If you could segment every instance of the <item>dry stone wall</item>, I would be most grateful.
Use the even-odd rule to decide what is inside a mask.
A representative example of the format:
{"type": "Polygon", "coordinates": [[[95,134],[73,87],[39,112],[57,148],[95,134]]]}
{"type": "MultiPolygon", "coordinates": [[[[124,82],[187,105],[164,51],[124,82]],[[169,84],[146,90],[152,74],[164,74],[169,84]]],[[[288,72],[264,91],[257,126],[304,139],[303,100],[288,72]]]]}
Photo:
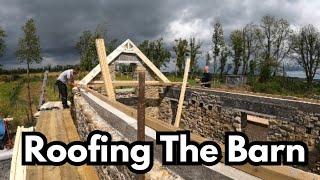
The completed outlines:
{"type": "MultiPolygon", "coordinates": [[[[159,87],[157,86],[146,86],[145,89],[145,99],[146,115],[155,119],[158,119],[159,117],[159,107],[160,103],[159,94],[159,87]]],[[[130,106],[134,108],[137,108],[138,98],[138,90],[136,87],[136,92],[134,93],[129,94],[127,93],[117,94],[116,98],[118,99],[116,100],[126,105],[130,106]]]]}
{"type": "MultiPolygon", "coordinates": [[[[224,140],[224,133],[227,131],[241,131],[241,112],[237,110],[227,107],[222,106],[219,96],[213,94],[209,94],[205,92],[199,92],[193,91],[189,92],[185,99],[181,119],[181,127],[208,138],[214,139],[223,142],[224,140]]],[[[168,123],[174,124],[178,100],[175,93],[179,93],[176,91],[172,91],[172,89],[165,89],[162,95],[162,100],[160,104],[159,111],[159,119],[168,123]]]]}
{"type": "MultiPolygon", "coordinates": [[[[224,133],[227,131],[234,131],[249,132],[249,139],[254,140],[287,141],[303,141],[308,145],[309,153],[309,163],[315,172],[320,173],[319,159],[320,153],[320,104],[305,102],[300,102],[291,100],[258,96],[224,92],[205,89],[187,89],[184,104],[181,120],[181,127],[206,137],[224,142],[224,133]],[[267,125],[267,133],[263,133],[265,137],[258,139],[260,132],[249,128],[254,126],[247,126],[246,115],[248,114],[253,115],[267,119],[269,125],[267,125]]],[[[160,96],[161,102],[159,108],[159,119],[166,122],[173,124],[176,112],[180,91],[178,88],[165,88],[160,96]]]]}
{"type": "MultiPolygon", "coordinates": [[[[196,131],[202,134],[207,134],[211,137],[218,136],[218,140],[220,135],[209,135],[217,133],[220,134],[227,130],[230,131],[245,131],[246,122],[244,121],[246,113],[266,118],[269,122],[268,131],[268,140],[302,140],[312,148],[319,142],[320,128],[320,104],[301,102],[283,99],[241,94],[222,92],[212,90],[200,89],[188,89],[185,97],[182,120],[186,128],[196,131]],[[216,126],[210,128],[205,126],[216,126]],[[208,132],[201,132],[203,131],[210,131],[208,132]]],[[[161,120],[172,123],[175,115],[175,111],[179,97],[180,90],[176,88],[166,88],[161,95],[161,100],[159,114],[161,120]]]]}
{"type": "MultiPolygon", "coordinates": [[[[116,129],[109,124],[106,120],[101,117],[83,97],[79,95],[75,95],[74,100],[73,115],[75,116],[78,132],[82,140],[86,140],[89,133],[94,130],[99,130],[108,132],[112,137],[113,141],[125,141],[130,142],[130,140],[128,139],[116,129]]],[[[96,166],[100,179],[107,179],[105,180],[114,179],[121,179],[125,180],[132,179],[136,179],[136,175],[129,170],[126,166],[122,166],[96,166]]],[[[152,170],[146,174],[146,179],[161,179],[163,178],[171,180],[176,179],[178,180],[183,178],[164,167],[157,161],[155,161],[152,170]]],[[[110,116],[108,116],[108,120],[115,118],[115,121],[119,121],[120,120],[110,114],[110,116]]]]}
{"type": "MultiPolygon", "coordinates": [[[[123,140],[120,134],[95,113],[94,109],[87,103],[84,100],[81,96],[75,95],[74,98],[74,103],[75,105],[73,109],[76,121],[76,124],[78,132],[82,141],[85,141],[89,133],[94,130],[100,130],[109,132],[112,136],[113,140],[123,140]]],[[[96,166],[97,171],[100,179],[135,179],[134,173],[133,175],[128,168],[124,166],[96,166]]]]}
{"type": "MultiPolygon", "coordinates": [[[[308,144],[310,165],[314,172],[320,173],[320,165],[319,161],[320,147],[319,139],[320,135],[320,105],[315,103],[301,102],[291,100],[235,93],[231,93],[205,89],[194,89],[187,88],[181,120],[181,128],[187,129],[204,137],[213,139],[224,143],[224,134],[228,131],[240,131],[246,133],[250,140],[290,141],[302,141],[308,144]],[[265,118],[268,122],[268,125],[264,125],[263,133],[261,133],[261,126],[257,129],[251,129],[257,126],[251,124],[246,120],[247,114],[265,118]]],[[[153,89],[147,89],[146,111],[148,115],[165,122],[173,124],[174,122],[180,92],[180,88],[164,88],[160,90],[152,86],[153,89]]],[[[117,100],[125,104],[135,107],[137,103],[136,93],[129,96],[125,95],[121,97],[118,96],[117,100]]],[[[88,121],[82,126],[80,121],[79,126],[84,131],[91,126],[88,121]]]]}

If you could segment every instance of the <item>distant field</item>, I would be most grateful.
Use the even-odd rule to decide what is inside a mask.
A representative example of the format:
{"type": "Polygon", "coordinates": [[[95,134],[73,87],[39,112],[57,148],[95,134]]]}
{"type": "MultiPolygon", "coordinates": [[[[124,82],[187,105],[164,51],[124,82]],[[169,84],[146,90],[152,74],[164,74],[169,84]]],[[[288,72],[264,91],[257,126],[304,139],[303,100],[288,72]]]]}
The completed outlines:
{"type": "MultiPolygon", "coordinates": [[[[216,88],[222,90],[242,92],[248,92],[261,93],[276,96],[291,96],[305,98],[320,98],[320,84],[318,83],[314,85],[313,89],[309,90],[304,81],[278,77],[265,83],[260,83],[255,80],[250,80],[247,85],[233,88],[227,86],[217,78],[212,82],[212,88],[216,88]]],[[[12,129],[15,129],[17,125],[25,125],[27,118],[27,99],[26,74],[15,74],[13,75],[0,75],[0,112],[6,117],[10,116],[14,118],[12,125],[12,129]]],[[[33,112],[36,112],[39,100],[40,90],[42,85],[43,73],[33,73],[31,76],[31,92],[32,96],[33,112]]],[[[59,72],[51,72],[50,71],[46,88],[46,101],[54,101],[58,100],[58,92],[54,90],[54,84],[59,72]]],[[[117,73],[115,78],[118,80],[132,80],[132,75],[125,75],[117,73]]],[[[191,78],[189,76],[188,83],[189,86],[199,86],[199,79],[191,78]]],[[[183,78],[181,77],[176,77],[172,74],[167,76],[170,81],[177,82],[181,82],[183,78]]],[[[77,79],[81,79],[89,72],[81,72],[77,79]]]]}
{"type": "MultiPolygon", "coordinates": [[[[11,127],[15,132],[16,126],[21,125],[25,125],[27,118],[27,88],[26,79],[25,75],[14,75],[8,76],[3,74],[0,78],[0,111],[4,117],[13,117],[14,121],[11,123],[11,127]]],[[[31,74],[31,94],[32,98],[33,112],[36,112],[39,101],[39,97],[41,89],[43,77],[43,74],[39,73],[31,74]]],[[[58,73],[50,73],[49,76],[46,89],[46,100],[49,101],[54,100],[58,100],[58,92],[54,92],[54,84],[57,74],[58,73]]]]}

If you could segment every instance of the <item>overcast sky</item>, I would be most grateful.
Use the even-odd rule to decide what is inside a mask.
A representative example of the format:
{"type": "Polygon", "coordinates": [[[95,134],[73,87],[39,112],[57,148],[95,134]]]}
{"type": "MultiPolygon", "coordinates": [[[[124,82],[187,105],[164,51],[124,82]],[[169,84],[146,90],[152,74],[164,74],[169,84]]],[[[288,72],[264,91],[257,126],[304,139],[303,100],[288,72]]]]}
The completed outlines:
{"type": "Polygon", "coordinates": [[[212,25],[217,18],[221,20],[227,38],[230,31],[251,22],[258,23],[263,15],[268,14],[285,18],[293,25],[302,25],[312,23],[319,27],[320,21],[320,0],[314,0],[302,1],[296,0],[267,0],[263,1],[257,0],[232,0],[228,1],[210,0],[49,0],[0,0],[0,25],[7,33],[6,44],[7,42],[7,51],[5,56],[0,59],[0,63],[7,68],[13,68],[18,66],[14,53],[16,49],[18,40],[22,35],[21,26],[25,23],[27,19],[32,17],[36,21],[37,29],[42,49],[42,54],[44,58],[42,65],[47,64],[74,64],[79,63],[79,56],[74,47],[81,33],[85,30],[95,30],[96,26],[107,21],[108,27],[108,37],[112,39],[116,38],[122,41],[129,38],[136,44],[146,39],[155,39],[163,37],[170,47],[175,38],[183,37],[187,38],[194,36],[203,42],[203,46],[202,50],[205,52],[210,49],[211,41],[212,25]]]}

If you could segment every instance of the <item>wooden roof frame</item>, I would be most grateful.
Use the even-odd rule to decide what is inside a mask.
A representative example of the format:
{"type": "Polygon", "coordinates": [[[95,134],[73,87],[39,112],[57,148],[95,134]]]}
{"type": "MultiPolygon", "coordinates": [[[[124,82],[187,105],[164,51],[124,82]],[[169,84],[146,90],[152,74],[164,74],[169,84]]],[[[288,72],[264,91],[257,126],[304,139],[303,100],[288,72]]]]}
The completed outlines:
{"type": "MultiPolygon", "coordinates": [[[[116,59],[120,54],[124,53],[133,54],[137,55],[142,62],[149,68],[153,71],[153,72],[159,79],[165,83],[170,83],[170,82],[162,72],[145,56],[130,39],[128,39],[120,45],[111,53],[107,56],[107,63],[108,65],[116,59]]],[[[99,64],[89,72],[80,82],[80,84],[85,85],[86,85],[92,81],[101,71],[100,64],[99,64]]]]}

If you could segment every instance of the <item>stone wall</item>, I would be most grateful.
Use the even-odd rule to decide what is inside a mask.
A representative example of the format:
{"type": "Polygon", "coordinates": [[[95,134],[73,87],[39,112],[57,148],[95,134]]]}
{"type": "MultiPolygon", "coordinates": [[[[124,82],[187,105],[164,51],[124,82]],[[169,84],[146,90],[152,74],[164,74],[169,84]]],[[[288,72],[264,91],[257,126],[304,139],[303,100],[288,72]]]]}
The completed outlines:
{"type": "MultiPolygon", "coordinates": [[[[209,125],[216,127],[205,130],[205,134],[209,134],[209,137],[217,135],[210,135],[211,132],[222,133],[222,129],[232,131],[245,131],[246,122],[243,121],[243,115],[250,114],[266,118],[269,122],[268,131],[268,140],[302,140],[311,147],[315,146],[319,139],[320,131],[320,104],[282,99],[242,94],[223,92],[211,90],[199,89],[187,89],[182,116],[182,121],[186,128],[202,133],[209,125]]],[[[172,123],[175,113],[180,91],[176,88],[166,88],[161,95],[160,111],[160,119],[164,121],[172,123]]]]}
{"type": "MultiPolygon", "coordinates": [[[[231,93],[214,90],[187,88],[181,120],[181,128],[189,130],[202,136],[208,138],[223,142],[225,132],[230,131],[240,131],[246,133],[251,141],[255,140],[286,141],[302,141],[308,144],[310,165],[314,172],[320,173],[320,165],[319,160],[320,148],[319,144],[320,128],[320,104],[284,99],[259,96],[247,94],[231,93]],[[247,115],[252,115],[266,119],[268,124],[263,126],[247,121],[247,115]]],[[[167,123],[173,124],[174,122],[180,92],[179,88],[169,88],[159,89],[153,87],[150,89],[146,88],[147,93],[146,97],[147,115],[151,116],[167,123]]],[[[137,101],[137,94],[132,94],[131,96],[117,97],[117,100],[132,107],[136,107],[137,101]]]]}
{"type": "MultiPolygon", "coordinates": [[[[109,124],[106,120],[101,117],[83,97],[79,95],[74,95],[74,102],[73,113],[75,117],[77,129],[80,136],[82,140],[86,140],[87,136],[90,132],[94,130],[98,130],[105,131],[111,134],[113,141],[125,141],[129,142],[131,141],[122,134],[116,129],[109,124]]],[[[132,179],[136,179],[136,175],[129,170],[126,166],[96,166],[100,179],[121,179],[125,180],[132,179]]],[[[171,171],[166,168],[161,166],[161,164],[157,161],[155,161],[152,170],[146,174],[146,179],[159,179],[163,178],[168,179],[182,179],[180,176],[175,174],[171,171]]],[[[108,116],[108,120],[115,119],[115,121],[119,121],[115,116],[104,114],[108,116]]]]}
{"type": "MultiPolygon", "coordinates": [[[[95,111],[91,108],[89,104],[88,104],[79,96],[75,95],[74,97],[74,101],[75,107],[74,105],[73,111],[75,116],[77,129],[79,134],[82,141],[85,141],[89,133],[94,130],[101,130],[109,132],[114,140],[122,140],[121,135],[117,133],[117,132],[95,113],[95,111]]],[[[130,171],[127,167],[123,166],[96,166],[97,171],[100,179],[135,179],[135,178],[134,174],[130,172],[130,171]]]]}
{"type": "MultiPolygon", "coordinates": [[[[241,131],[241,112],[237,110],[227,107],[222,106],[219,96],[202,92],[192,91],[186,96],[182,113],[180,128],[186,129],[203,136],[204,137],[214,139],[223,142],[224,140],[224,133],[227,131],[241,131]]],[[[166,89],[161,96],[162,101],[161,101],[159,109],[159,119],[168,123],[174,124],[175,116],[178,103],[178,99],[177,99],[169,93],[173,93],[170,89],[166,89]]]]}
{"type": "MultiPolygon", "coordinates": [[[[259,96],[244,94],[223,92],[219,91],[202,89],[187,89],[181,119],[181,128],[188,129],[205,137],[210,138],[224,142],[224,133],[227,131],[239,131],[247,133],[250,140],[290,141],[303,141],[308,145],[310,160],[310,164],[317,164],[316,161],[319,161],[320,147],[319,142],[320,138],[320,104],[292,100],[259,96]],[[249,114],[265,118],[269,122],[264,132],[258,130],[263,126],[253,130],[247,128],[253,128],[254,126],[247,126],[246,115],[249,114]],[[259,135],[263,138],[258,139],[259,135]]],[[[176,113],[180,90],[176,88],[165,88],[160,97],[161,101],[159,109],[159,119],[166,122],[173,124],[176,113]]],[[[320,169],[318,166],[314,169],[320,169]]]]}
{"type": "MultiPolygon", "coordinates": [[[[145,89],[145,105],[146,109],[145,109],[147,117],[148,116],[157,119],[159,118],[159,107],[160,103],[159,94],[159,87],[157,86],[146,86],[145,89]]],[[[119,94],[118,93],[116,97],[118,99],[116,100],[124,104],[134,108],[137,108],[138,98],[138,88],[136,88],[136,92],[131,94],[125,93],[119,94]]]]}

